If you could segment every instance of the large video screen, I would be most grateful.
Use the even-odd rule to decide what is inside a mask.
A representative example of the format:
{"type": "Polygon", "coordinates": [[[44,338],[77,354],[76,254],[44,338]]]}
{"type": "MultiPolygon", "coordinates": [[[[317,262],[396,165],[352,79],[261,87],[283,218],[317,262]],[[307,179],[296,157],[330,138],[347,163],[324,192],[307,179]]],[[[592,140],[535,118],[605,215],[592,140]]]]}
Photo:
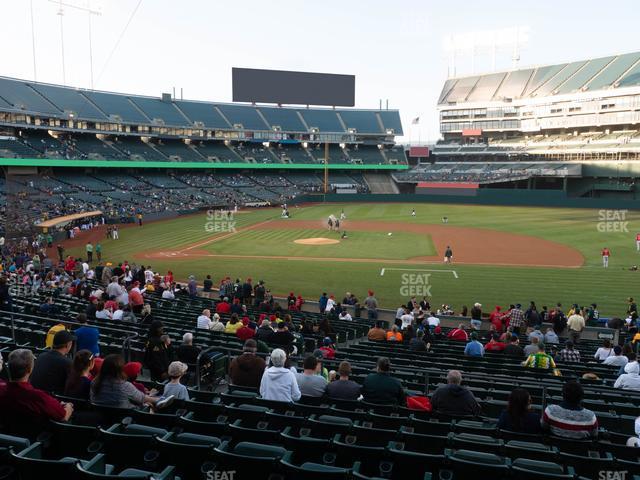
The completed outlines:
{"type": "Polygon", "coordinates": [[[347,75],[273,70],[237,68],[233,67],[232,74],[233,102],[246,102],[333,106],[355,106],[355,75],[347,75]]]}

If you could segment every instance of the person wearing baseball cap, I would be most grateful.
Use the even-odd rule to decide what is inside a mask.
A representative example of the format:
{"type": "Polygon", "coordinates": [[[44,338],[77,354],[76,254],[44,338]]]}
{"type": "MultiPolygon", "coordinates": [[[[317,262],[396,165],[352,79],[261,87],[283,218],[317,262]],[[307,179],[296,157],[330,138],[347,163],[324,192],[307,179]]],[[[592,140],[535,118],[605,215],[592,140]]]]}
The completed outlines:
{"type": "Polygon", "coordinates": [[[73,334],[67,330],[60,330],[55,335],[53,339],[52,349],[40,354],[36,360],[30,379],[31,384],[36,388],[47,392],[51,392],[57,394],[63,394],[68,374],[71,368],[72,362],[68,355],[72,348],[75,338],[73,334]]]}
{"type": "Polygon", "coordinates": [[[189,400],[189,394],[186,386],[180,383],[180,379],[184,376],[188,369],[186,364],[179,361],[172,361],[168,368],[168,374],[170,381],[165,385],[162,398],[168,398],[172,396],[177,400],[189,400]]]}

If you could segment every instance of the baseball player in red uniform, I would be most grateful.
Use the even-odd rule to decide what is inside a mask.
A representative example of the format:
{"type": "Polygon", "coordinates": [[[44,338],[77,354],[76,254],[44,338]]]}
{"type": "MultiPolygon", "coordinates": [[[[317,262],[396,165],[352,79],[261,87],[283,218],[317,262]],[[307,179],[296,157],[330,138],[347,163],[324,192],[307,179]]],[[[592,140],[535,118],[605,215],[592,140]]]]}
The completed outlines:
{"type": "Polygon", "coordinates": [[[637,233],[636,236],[636,245],[637,251],[640,251],[640,233],[637,233]]]}
{"type": "Polygon", "coordinates": [[[604,268],[608,268],[609,258],[610,254],[610,250],[606,247],[604,249],[603,247],[602,254],[603,266],[604,268]]]}

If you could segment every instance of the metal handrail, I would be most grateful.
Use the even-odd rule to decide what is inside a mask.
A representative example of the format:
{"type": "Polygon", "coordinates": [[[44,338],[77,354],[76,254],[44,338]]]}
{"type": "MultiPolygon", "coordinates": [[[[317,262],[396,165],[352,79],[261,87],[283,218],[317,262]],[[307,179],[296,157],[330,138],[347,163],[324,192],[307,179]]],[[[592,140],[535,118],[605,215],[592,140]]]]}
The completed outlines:
{"type": "Polygon", "coordinates": [[[200,352],[197,358],[196,369],[196,386],[199,391],[201,387],[201,360],[203,356],[214,350],[218,350],[220,346],[210,346],[200,352]]]}
{"type": "Polygon", "coordinates": [[[126,337],[123,342],[122,347],[122,352],[124,359],[125,362],[129,362],[131,357],[131,341],[139,336],[137,332],[134,332],[134,333],[126,337]]]}

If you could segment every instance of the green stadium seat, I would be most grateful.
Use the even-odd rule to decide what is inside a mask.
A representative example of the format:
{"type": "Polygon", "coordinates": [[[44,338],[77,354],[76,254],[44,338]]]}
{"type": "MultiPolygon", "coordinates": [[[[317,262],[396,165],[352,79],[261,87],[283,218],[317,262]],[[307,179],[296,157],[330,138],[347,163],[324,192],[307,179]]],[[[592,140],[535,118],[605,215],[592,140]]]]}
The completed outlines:
{"type": "Polygon", "coordinates": [[[457,451],[446,450],[445,455],[447,460],[451,465],[454,472],[455,478],[484,478],[499,479],[508,478],[511,464],[510,460],[493,454],[462,449],[457,451]]]}
{"type": "Polygon", "coordinates": [[[575,479],[575,474],[570,466],[565,469],[562,465],[548,462],[519,458],[512,461],[512,470],[516,479],[521,480],[532,480],[536,479],[545,480],[564,480],[575,479]]]}
{"type": "Polygon", "coordinates": [[[272,445],[265,445],[248,442],[240,442],[233,446],[228,442],[224,442],[214,449],[214,456],[217,470],[235,470],[239,478],[245,478],[266,479],[273,473],[279,470],[279,461],[285,455],[286,451],[283,447],[272,445]]]}

